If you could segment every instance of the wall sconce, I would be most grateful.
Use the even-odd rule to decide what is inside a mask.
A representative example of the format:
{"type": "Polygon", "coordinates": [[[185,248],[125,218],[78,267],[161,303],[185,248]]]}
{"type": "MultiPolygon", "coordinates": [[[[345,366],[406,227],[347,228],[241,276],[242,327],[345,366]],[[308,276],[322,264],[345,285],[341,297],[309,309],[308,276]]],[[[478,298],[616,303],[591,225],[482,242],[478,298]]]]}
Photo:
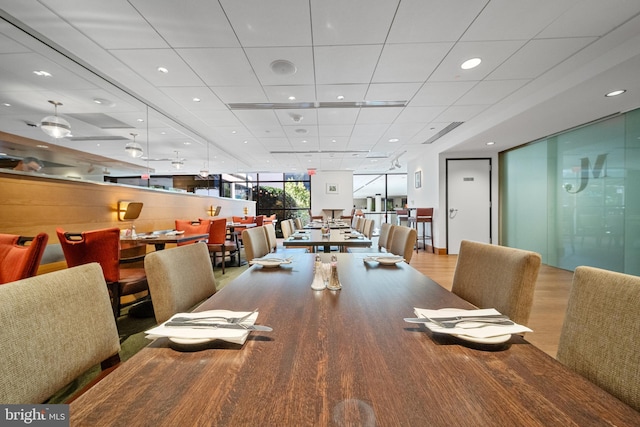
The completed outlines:
{"type": "Polygon", "coordinates": [[[213,205],[210,205],[207,210],[208,215],[210,216],[214,216],[216,209],[213,205]]]}
{"type": "Polygon", "coordinates": [[[118,219],[121,221],[134,220],[138,218],[141,212],[143,206],[143,202],[119,201],[118,204],[118,219]]]}

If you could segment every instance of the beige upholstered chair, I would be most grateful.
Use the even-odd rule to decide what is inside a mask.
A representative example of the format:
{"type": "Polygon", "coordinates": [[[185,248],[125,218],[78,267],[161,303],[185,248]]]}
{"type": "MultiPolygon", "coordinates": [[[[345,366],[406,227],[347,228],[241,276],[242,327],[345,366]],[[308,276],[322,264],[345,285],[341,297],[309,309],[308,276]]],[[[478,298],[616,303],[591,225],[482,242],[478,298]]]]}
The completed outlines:
{"type": "Polygon", "coordinates": [[[277,252],[287,256],[296,254],[297,253],[306,253],[308,249],[304,248],[286,248],[278,246],[277,238],[274,225],[272,224],[264,224],[263,228],[265,232],[268,247],[270,252],[277,252]]]}
{"type": "Polygon", "coordinates": [[[147,255],[144,263],[149,285],[156,321],[161,323],[167,320],[176,313],[190,311],[195,306],[212,295],[216,292],[216,284],[207,246],[203,241],[192,245],[188,245],[152,252],[147,255]]]}
{"type": "Polygon", "coordinates": [[[388,223],[382,223],[380,229],[378,241],[378,251],[382,253],[382,249],[387,250],[391,241],[392,237],[392,230],[393,232],[392,224],[388,223]]]}
{"type": "Polygon", "coordinates": [[[415,229],[404,226],[398,226],[394,225],[391,232],[392,234],[390,243],[388,243],[387,251],[396,255],[402,256],[408,264],[413,256],[413,250],[416,240],[417,233],[415,229]]]}
{"type": "Polygon", "coordinates": [[[293,234],[294,229],[293,231],[292,221],[290,220],[283,220],[281,223],[281,228],[283,236],[284,239],[290,238],[288,237],[292,234],[293,234]]]}
{"type": "Polygon", "coordinates": [[[638,312],[640,304],[640,277],[583,266],[575,269],[566,315],[561,333],[557,355],[557,359],[568,367],[596,384],[640,412],[640,323],[638,312]]]}
{"type": "Polygon", "coordinates": [[[375,221],[372,219],[365,219],[362,232],[368,239],[371,239],[373,232],[375,221]]]}
{"type": "Polygon", "coordinates": [[[102,270],[98,262],[83,265],[25,279],[0,286],[0,320],[2,339],[0,350],[0,402],[7,404],[41,403],[92,367],[101,363],[104,373],[109,372],[119,363],[119,337],[108,292],[102,270]]]}
{"type": "Polygon", "coordinates": [[[535,285],[541,261],[540,255],[534,252],[501,246],[463,240],[460,247],[451,291],[479,308],[494,308],[517,323],[527,325],[532,305],[535,285]]]}
{"type": "Polygon", "coordinates": [[[353,227],[355,230],[362,233],[364,230],[365,217],[357,217],[355,227],[353,227]]]}
{"type": "Polygon", "coordinates": [[[295,218],[294,221],[294,226],[296,230],[301,229],[303,228],[303,224],[301,218],[295,218]]]}
{"type": "Polygon", "coordinates": [[[256,227],[244,230],[242,234],[242,239],[244,243],[246,261],[250,261],[256,258],[260,258],[270,253],[270,248],[268,243],[266,234],[263,227],[256,227]]]}

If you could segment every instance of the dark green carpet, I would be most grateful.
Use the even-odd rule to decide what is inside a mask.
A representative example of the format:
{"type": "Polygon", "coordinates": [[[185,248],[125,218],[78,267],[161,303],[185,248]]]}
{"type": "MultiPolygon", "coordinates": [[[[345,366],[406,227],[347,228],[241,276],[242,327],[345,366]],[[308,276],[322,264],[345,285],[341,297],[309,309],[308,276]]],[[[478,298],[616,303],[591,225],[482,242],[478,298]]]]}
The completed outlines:
{"type": "MultiPolygon", "coordinates": [[[[143,318],[135,318],[127,315],[128,308],[123,308],[121,316],[116,321],[120,338],[121,347],[120,356],[121,362],[124,362],[151,342],[151,341],[145,338],[144,330],[145,331],[156,325],[155,318],[151,317],[143,318]]],[[[94,378],[100,371],[100,366],[95,366],[61,390],[49,399],[46,403],[62,403],[94,378]]],[[[248,264],[240,267],[226,267],[224,276],[219,268],[214,269],[214,274],[216,281],[216,287],[218,291],[248,268],[248,264]]]]}

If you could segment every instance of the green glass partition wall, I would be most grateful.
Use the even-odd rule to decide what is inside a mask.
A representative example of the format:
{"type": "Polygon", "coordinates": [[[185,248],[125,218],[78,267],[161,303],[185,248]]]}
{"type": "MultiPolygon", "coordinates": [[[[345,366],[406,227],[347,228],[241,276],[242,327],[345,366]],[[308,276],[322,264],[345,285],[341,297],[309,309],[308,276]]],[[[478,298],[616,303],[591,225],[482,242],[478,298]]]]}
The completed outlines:
{"type": "Polygon", "coordinates": [[[501,244],[536,251],[542,255],[544,263],[569,270],[581,265],[587,265],[640,276],[640,109],[628,113],[562,133],[501,154],[500,159],[500,208],[501,244]]]}

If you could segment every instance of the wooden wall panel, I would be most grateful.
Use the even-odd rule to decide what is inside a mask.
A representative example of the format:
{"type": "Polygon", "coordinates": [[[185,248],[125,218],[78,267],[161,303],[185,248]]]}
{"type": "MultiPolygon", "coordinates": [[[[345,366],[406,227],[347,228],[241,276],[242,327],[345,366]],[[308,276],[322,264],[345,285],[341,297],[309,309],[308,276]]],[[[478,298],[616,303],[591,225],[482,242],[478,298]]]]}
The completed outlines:
{"type": "Polygon", "coordinates": [[[175,225],[175,219],[196,219],[200,217],[208,218],[207,210],[210,205],[222,205],[221,216],[229,218],[234,215],[242,215],[244,206],[248,206],[250,215],[255,215],[255,202],[197,195],[187,193],[175,193],[113,184],[50,178],[7,172],[0,172],[0,233],[24,235],[34,235],[40,232],[46,232],[49,236],[49,244],[58,243],[55,233],[56,226],[69,231],[80,231],[110,227],[129,228],[130,222],[117,221],[117,204],[119,200],[139,201],[144,203],[140,217],[134,222],[137,232],[149,232],[154,230],[173,229],[175,225]]]}

